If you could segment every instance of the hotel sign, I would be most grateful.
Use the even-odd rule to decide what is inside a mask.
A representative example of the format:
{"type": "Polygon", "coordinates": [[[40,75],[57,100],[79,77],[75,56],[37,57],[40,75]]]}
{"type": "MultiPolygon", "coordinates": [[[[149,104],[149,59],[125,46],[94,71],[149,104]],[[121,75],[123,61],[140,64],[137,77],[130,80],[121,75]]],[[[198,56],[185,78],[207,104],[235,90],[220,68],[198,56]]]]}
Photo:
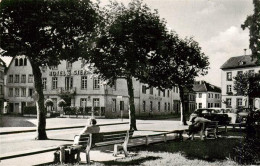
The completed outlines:
{"type": "Polygon", "coordinates": [[[85,75],[90,74],[90,72],[86,70],[75,70],[73,71],[69,70],[65,71],[66,70],[62,71],[51,71],[49,72],[49,76],[64,76],[79,75],[85,75]]]}

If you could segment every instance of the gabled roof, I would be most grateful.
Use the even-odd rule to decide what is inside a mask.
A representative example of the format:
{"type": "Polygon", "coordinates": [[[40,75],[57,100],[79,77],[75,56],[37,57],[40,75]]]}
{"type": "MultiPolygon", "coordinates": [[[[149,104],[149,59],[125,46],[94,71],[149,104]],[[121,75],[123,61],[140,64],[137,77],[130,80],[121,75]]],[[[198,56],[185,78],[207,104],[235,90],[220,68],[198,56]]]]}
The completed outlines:
{"type": "Polygon", "coordinates": [[[225,62],[220,68],[223,69],[241,68],[247,67],[251,67],[258,66],[256,63],[257,58],[252,59],[252,56],[250,55],[244,55],[242,56],[232,57],[225,62]]]}
{"type": "Polygon", "coordinates": [[[208,91],[212,92],[216,92],[221,93],[221,88],[220,88],[216,86],[206,82],[207,81],[202,81],[198,82],[195,82],[194,87],[193,85],[193,90],[196,92],[208,92],[208,91]]]}

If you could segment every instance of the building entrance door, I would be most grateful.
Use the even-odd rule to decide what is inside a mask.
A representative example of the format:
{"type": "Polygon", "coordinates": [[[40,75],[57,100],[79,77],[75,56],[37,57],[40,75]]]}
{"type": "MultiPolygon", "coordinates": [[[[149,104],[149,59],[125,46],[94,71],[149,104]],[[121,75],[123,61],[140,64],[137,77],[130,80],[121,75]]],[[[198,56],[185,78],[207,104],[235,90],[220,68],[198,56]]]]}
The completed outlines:
{"type": "Polygon", "coordinates": [[[26,105],[25,101],[24,103],[23,101],[21,104],[21,113],[23,114],[24,113],[24,109],[26,105]]]}
{"type": "Polygon", "coordinates": [[[51,98],[53,102],[53,110],[51,110],[56,112],[57,110],[57,98],[51,98]]]}

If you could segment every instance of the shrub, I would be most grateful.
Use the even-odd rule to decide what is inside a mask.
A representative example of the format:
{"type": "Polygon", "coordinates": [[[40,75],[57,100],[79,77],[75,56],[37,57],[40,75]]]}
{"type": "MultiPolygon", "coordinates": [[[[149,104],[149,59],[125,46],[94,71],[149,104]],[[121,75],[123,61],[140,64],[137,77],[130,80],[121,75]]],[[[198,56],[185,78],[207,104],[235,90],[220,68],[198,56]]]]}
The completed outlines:
{"type": "Polygon", "coordinates": [[[52,99],[47,99],[45,102],[45,107],[53,106],[53,102],[52,99]]]}
{"type": "Polygon", "coordinates": [[[36,106],[25,106],[23,112],[23,114],[31,114],[36,115],[37,113],[37,111],[36,106]]]}
{"type": "Polygon", "coordinates": [[[240,164],[254,164],[260,161],[260,140],[256,138],[253,138],[249,139],[245,139],[237,146],[233,149],[233,156],[230,157],[234,159],[233,160],[239,163],[240,164]]]}
{"type": "Polygon", "coordinates": [[[65,107],[66,106],[66,102],[62,99],[58,101],[57,105],[60,107],[65,107]]]}

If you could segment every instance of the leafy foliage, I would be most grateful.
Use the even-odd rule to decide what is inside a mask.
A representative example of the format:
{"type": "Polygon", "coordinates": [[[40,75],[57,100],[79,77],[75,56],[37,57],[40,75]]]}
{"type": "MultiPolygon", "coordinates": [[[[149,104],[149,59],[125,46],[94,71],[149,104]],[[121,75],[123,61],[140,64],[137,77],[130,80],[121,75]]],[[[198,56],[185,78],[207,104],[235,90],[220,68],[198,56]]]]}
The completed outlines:
{"type": "Polygon", "coordinates": [[[35,1],[31,0],[2,0],[0,7],[0,27],[1,55],[14,57],[18,55],[26,55],[31,64],[34,77],[36,91],[39,95],[39,99],[37,102],[37,116],[38,118],[37,135],[36,139],[47,139],[47,135],[45,130],[46,124],[46,120],[44,106],[44,101],[42,79],[42,75],[40,69],[42,65],[50,66],[59,64],[61,60],[74,61],[83,56],[86,58],[87,51],[92,47],[93,40],[100,18],[98,12],[98,7],[90,2],[89,0],[39,0],[35,1]]]}
{"type": "Polygon", "coordinates": [[[237,75],[238,76],[234,77],[234,90],[236,90],[238,95],[248,96],[253,98],[256,97],[260,97],[260,73],[255,73],[245,72],[245,73],[237,75]]]}
{"type": "Polygon", "coordinates": [[[256,63],[260,64],[260,32],[259,34],[260,28],[260,0],[253,0],[254,8],[254,12],[252,15],[248,16],[244,23],[240,26],[244,29],[247,28],[249,29],[250,37],[250,46],[249,46],[252,52],[253,57],[257,58],[257,62],[256,63]]]}

